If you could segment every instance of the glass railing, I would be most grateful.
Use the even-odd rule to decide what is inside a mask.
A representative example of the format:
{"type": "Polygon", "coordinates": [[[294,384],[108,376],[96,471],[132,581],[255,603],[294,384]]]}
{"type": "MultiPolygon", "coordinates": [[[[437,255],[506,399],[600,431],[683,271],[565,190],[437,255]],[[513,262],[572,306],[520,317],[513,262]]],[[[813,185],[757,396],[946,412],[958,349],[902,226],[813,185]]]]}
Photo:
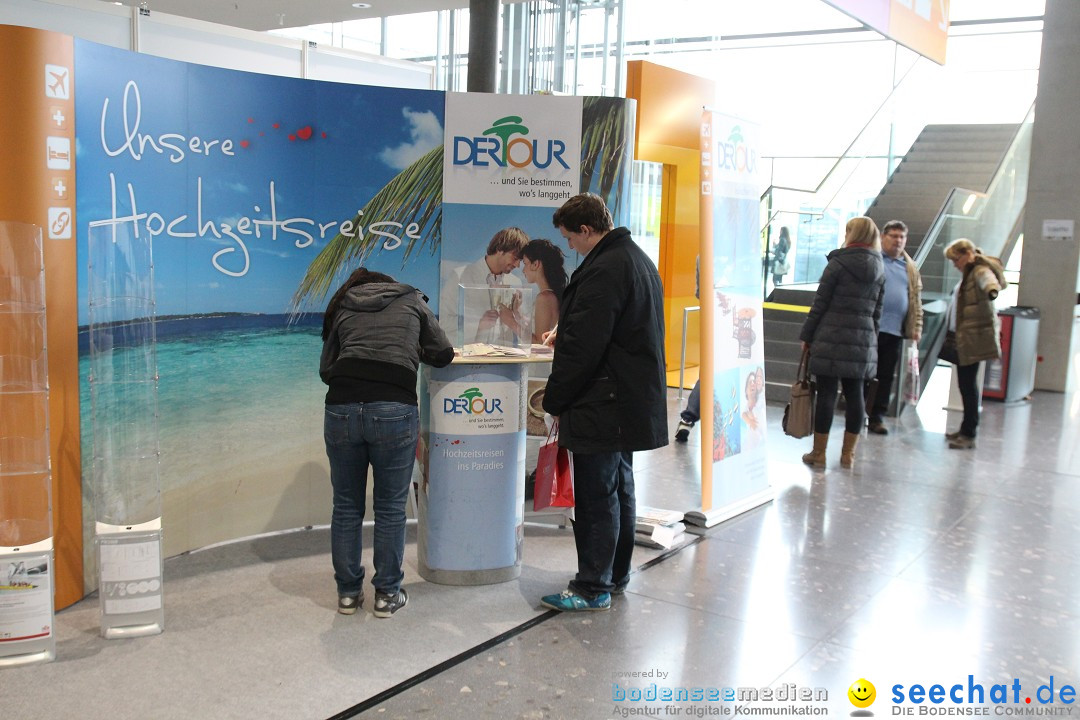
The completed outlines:
{"type": "Polygon", "coordinates": [[[776,285],[816,282],[826,263],[826,255],[842,243],[846,220],[865,213],[902,158],[890,153],[890,148],[904,151],[913,143],[924,125],[910,110],[921,105],[912,98],[928,69],[917,59],[876,109],[848,146],[838,157],[768,157],[769,186],[761,195],[764,293],[767,298],[776,285]],[[791,243],[784,267],[777,268],[774,251],[782,227],[787,227],[791,243]]]}
{"type": "Polygon", "coordinates": [[[944,249],[956,239],[968,238],[987,255],[1001,258],[1005,262],[1021,234],[1023,214],[1026,201],[1034,110],[1032,106],[1018,128],[985,193],[957,188],[951,191],[943,208],[931,226],[914,259],[923,279],[924,326],[920,347],[921,384],[927,383],[945,336],[948,304],[961,275],[944,256],[944,249]]]}

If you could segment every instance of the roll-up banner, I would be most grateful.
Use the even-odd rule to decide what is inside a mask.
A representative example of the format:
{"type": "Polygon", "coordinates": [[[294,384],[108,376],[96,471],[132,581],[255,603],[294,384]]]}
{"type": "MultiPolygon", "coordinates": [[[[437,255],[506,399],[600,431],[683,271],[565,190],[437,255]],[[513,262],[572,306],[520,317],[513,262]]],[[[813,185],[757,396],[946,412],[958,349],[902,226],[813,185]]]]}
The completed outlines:
{"type": "Polygon", "coordinates": [[[702,510],[716,522],[771,499],[766,462],[767,436],[764,385],[764,348],[760,225],[757,174],[759,170],[759,128],[751,122],[706,109],[701,124],[701,214],[702,220],[701,293],[703,348],[701,382],[702,454],[702,510]]]}

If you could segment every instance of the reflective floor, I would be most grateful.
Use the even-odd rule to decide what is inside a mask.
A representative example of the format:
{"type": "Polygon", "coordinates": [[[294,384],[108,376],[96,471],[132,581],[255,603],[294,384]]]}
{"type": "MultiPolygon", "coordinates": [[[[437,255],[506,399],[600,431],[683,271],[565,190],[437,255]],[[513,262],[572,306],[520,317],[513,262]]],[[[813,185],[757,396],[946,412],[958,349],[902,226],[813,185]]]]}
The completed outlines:
{"type": "MultiPolygon", "coordinates": [[[[798,460],[810,443],[784,437],[777,427],[782,408],[769,406],[771,503],[711,530],[672,553],[640,550],[628,591],[605,613],[559,615],[539,608],[539,595],[561,590],[574,567],[573,538],[568,530],[534,524],[527,527],[521,579],[483,588],[451,588],[425,583],[415,575],[415,533],[406,552],[410,604],[391,620],[374,619],[368,607],[350,618],[335,614],[326,533],[319,530],[240,543],[167,561],[167,632],[154,638],[108,642],[97,637],[97,600],[93,597],[60,614],[57,663],[0,671],[0,717],[17,717],[502,718],[698,717],[747,714],[822,717],[957,714],[985,704],[988,715],[1064,714],[1073,709],[1066,687],[1080,682],[1080,397],[1037,392],[1030,402],[1011,407],[987,401],[975,451],[948,450],[941,434],[959,424],[959,414],[945,411],[948,371],[937,373],[918,410],[889,423],[890,435],[862,437],[854,471],[838,468],[840,423],[835,426],[826,471],[812,471],[798,460]],[[876,686],[877,695],[865,710],[852,705],[847,688],[862,678],[876,686]],[[943,701],[925,700],[916,687],[942,686],[943,701]],[[794,700],[763,699],[761,688],[794,700]],[[1048,688],[1053,676],[1054,703],[1043,704],[1048,688]],[[725,687],[745,699],[724,702],[725,687]]],[[[696,506],[700,442],[696,430],[689,441],[635,458],[639,503],[686,510],[696,506]]],[[[668,409],[675,418],[680,405],[673,390],[668,409]]]]}

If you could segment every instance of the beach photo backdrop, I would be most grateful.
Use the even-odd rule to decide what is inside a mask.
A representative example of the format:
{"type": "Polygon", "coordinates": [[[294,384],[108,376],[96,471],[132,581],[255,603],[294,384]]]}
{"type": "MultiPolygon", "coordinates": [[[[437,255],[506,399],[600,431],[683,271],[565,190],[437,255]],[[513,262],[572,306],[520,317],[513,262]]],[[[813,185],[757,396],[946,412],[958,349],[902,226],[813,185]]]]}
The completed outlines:
{"type": "MultiPolygon", "coordinates": [[[[77,41],[76,149],[78,193],[81,405],[85,479],[89,477],[92,422],[88,372],[86,245],[91,223],[136,231],[153,249],[156,314],[160,464],[167,554],[261,532],[328,522],[331,495],[321,430],[324,387],[318,377],[320,311],[327,296],[317,288],[297,297],[305,278],[332,290],[359,261],[437,297],[438,283],[434,220],[421,221],[414,203],[384,203],[378,215],[361,211],[396,177],[443,142],[444,93],[317,82],[231,71],[156,58],[77,41]],[[334,239],[351,237],[367,243],[332,272],[313,273],[312,264],[334,239]]],[[[92,501],[95,489],[87,486],[83,496],[92,501]]]]}
{"type": "Polygon", "coordinates": [[[131,53],[75,39],[75,136],[81,414],[85,527],[92,528],[95,489],[90,481],[93,420],[89,375],[87,244],[90,227],[123,230],[152,245],[161,487],[166,555],[254,534],[329,522],[331,494],[321,430],[324,387],[317,376],[321,314],[329,293],[360,263],[420,288],[438,307],[440,258],[481,258],[490,236],[483,227],[495,222],[516,222],[558,242],[550,214],[569,195],[586,189],[602,194],[621,223],[628,210],[634,102],[615,98],[511,98],[517,108],[491,108],[490,96],[350,85],[231,71],[131,53]],[[570,167],[568,186],[540,184],[535,198],[516,193],[492,204],[492,179],[461,196],[444,214],[444,187],[468,188],[455,173],[480,157],[486,130],[518,111],[522,117],[499,125],[503,140],[514,143],[509,168],[528,163],[570,167]],[[448,107],[462,118],[483,118],[483,126],[447,128],[448,107]]]}

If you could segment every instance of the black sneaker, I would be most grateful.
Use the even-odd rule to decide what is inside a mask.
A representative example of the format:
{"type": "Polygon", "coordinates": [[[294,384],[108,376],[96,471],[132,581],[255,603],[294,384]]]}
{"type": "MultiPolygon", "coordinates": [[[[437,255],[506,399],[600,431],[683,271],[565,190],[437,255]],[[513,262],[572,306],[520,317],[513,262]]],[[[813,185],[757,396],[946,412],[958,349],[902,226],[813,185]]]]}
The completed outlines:
{"type": "Polygon", "coordinates": [[[363,605],[363,592],[357,596],[351,596],[339,595],[338,613],[345,615],[350,615],[355,614],[358,609],[363,605]]]}
{"type": "Polygon", "coordinates": [[[407,604],[408,600],[408,595],[406,590],[402,587],[395,595],[391,596],[378,591],[376,593],[376,598],[373,613],[375,617],[382,618],[388,618],[407,604]]]}
{"type": "Polygon", "coordinates": [[[690,423],[681,420],[678,425],[674,438],[676,442],[683,443],[687,442],[690,431],[693,427],[694,423],[690,423]]]}
{"type": "Polygon", "coordinates": [[[610,592],[611,595],[621,595],[625,594],[626,589],[628,585],[628,580],[624,581],[624,582],[616,584],[614,588],[610,592]]]}

